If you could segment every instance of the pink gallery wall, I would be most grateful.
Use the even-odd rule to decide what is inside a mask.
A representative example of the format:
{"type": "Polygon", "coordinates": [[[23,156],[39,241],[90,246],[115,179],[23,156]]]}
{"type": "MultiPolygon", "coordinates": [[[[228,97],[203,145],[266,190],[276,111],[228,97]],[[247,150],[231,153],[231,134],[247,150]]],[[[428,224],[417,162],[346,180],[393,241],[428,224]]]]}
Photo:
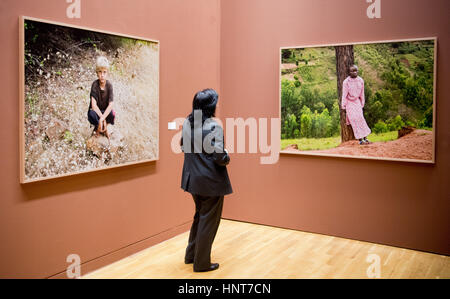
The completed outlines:
{"type": "Polygon", "coordinates": [[[0,25],[2,70],[0,77],[2,96],[0,103],[0,136],[1,140],[0,153],[0,278],[30,278],[65,277],[66,268],[71,264],[66,262],[68,254],[78,254],[81,259],[81,275],[188,230],[193,212],[193,202],[189,195],[180,189],[182,155],[173,154],[170,146],[174,131],[168,131],[168,122],[189,113],[194,93],[198,90],[207,87],[219,89],[220,2],[216,0],[135,0],[131,1],[109,0],[81,1],[81,19],[69,19],[66,15],[67,4],[65,0],[1,0],[0,5],[0,25]],[[156,40],[160,42],[160,56],[159,157],[158,161],[23,185],[19,184],[19,101],[18,70],[19,58],[19,19],[21,15],[43,19],[156,40]]]}
{"type": "Polygon", "coordinates": [[[223,110],[221,118],[279,118],[279,47],[316,45],[429,37],[438,37],[436,149],[436,165],[385,161],[307,156],[281,155],[277,164],[269,165],[260,165],[261,154],[234,154],[229,169],[230,176],[235,193],[226,198],[223,216],[225,218],[355,239],[450,255],[450,192],[449,186],[450,147],[450,123],[447,116],[450,111],[450,59],[449,20],[450,2],[446,0],[382,0],[381,19],[369,19],[365,13],[369,5],[365,0],[228,0],[221,3],[221,98],[223,110]]]}
{"type": "Polygon", "coordinates": [[[278,87],[279,47],[437,36],[438,40],[438,60],[436,165],[430,165],[395,162],[304,156],[281,156],[277,164],[260,165],[261,154],[233,154],[229,172],[235,193],[226,197],[223,217],[232,219],[320,233],[446,254],[450,254],[449,235],[449,192],[446,185],[449,175],[449,124],[445,117],[449,111],[448,84],[449,21],[445,13],[449,10],[448,1],[382,0],[382,19],[370,21],[364,13],[368,5],[365,0],[188,0],[135,0],[127,2],[116,0],[82,1],[81,19],[67,19],[65,0],[19,1],[3,0],[0,4],[0,31],[3,43],[0,48],[3,70],[0,75],[2,91],[0,127],[1,146],[0,151],[0,277],[40,278],[49,277],[65,277],[67,255],[74,253],[80,255],[82,275],[188,230],[193,212],[192,199],[179,188],[182,156],[172,153],[170,144],[176,131],[167,131],[167,123],[190,112],[192,96],[197,90],[208,87],[216,88],[220,94],[219,117],[223,120],[228,117],[277,118],[279,109],[278,87]],[[21,15],[158,40],[161,44],[160,60],[159,161],[23,185],[19,185],[19,151],[18,20],[21,15]]]}

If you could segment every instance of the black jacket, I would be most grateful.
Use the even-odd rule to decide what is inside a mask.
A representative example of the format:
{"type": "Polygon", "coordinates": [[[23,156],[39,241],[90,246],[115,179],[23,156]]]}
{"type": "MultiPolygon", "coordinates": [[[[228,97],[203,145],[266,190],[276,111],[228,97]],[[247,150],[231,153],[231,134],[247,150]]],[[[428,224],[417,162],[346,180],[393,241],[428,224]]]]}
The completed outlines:
{"type": "Polygon", "coordinates": [[[233,192],[227,171],[226,166],[230,161],[230,156],[224,151],[223,130],[218,123],[210,119],[205,121],[204,125],[197,128],[191,127],[189,120],[187,118],[183,124],[181,146],[184,153],[184,161],[181,182],[181,188],[189,193],[206,196],[222,196],[233,192]]]}

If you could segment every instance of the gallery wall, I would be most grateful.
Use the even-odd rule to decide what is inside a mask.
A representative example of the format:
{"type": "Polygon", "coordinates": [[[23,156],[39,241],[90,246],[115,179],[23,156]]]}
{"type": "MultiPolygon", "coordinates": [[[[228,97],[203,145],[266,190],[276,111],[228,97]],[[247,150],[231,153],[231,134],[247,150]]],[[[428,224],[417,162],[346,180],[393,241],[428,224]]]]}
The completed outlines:
{"type": "Polygon", "coordinates": [[[223,216],[225,218],[391,245],[450,255],[450,221],[448,216],[450,211],[448,181],[450,173],[450,124],[446,116],[450,110],[449,85],[450,21],[448,17],[449,2],[445,0],[422,1],[413,0],[382,1],[381,19],[369,19],[365,13],[370,4],[363,0],[282,0],[278,1],[260,0],[222,0],[221,13],[221,101],[223,109],[222,118],[279,118],[279,47],[287,47],[431,37],[438,37],[436,111],[436,161],[435,165],[403,162],[328,157],[289,155],[282,154],[277,164],[261,165],[260,158],[268,154],[233,154],[231,163],[228,168],[235,194],[226,197],[223,216]]]}
{"type": "MultiPolygon", "coordinates": [[[[0,76],[2,95],[0,106],[3,115],[0,120],[1,155],[0,186],[0,277],[33,278],[66,277],[66,269],[73,261],[65,261],[69,254],[78,254],[81,260],[81,275],[188,230],[194,207],[190,196],[180,189],[182,155],[173,154],[170,144],[175,131],[168,131],[167,123],[178,117],[184,117],[190,112],[193,95],[196,91],[206,87],[219,88],[219,51],[220,1],[208,0],[135,0],[128,2],[113,0],[81,1],[81,18],[68,19],[65,12],[69,5],[65,0],[25,1],[0,1],[0,25],[2,68],[0,76]],[[159,161],[82,174],[23,185],[19,184],[19,58],[19,19],[21,15],[160,41],[159,161]]],[[[91,74],[94,81],[97,75],[91,74]]]]}
{"type": "Polygon", "coordinates": [[[448,239],[450,231],[448,198],[450,194],[446,185],[450,172],[449,137],[450,125],[446,119],[449,108],[449,58],[449,21],[445,13],[449,7],[448,1],[397,0],[382,2],[382,19],[369,20],[366,15],[366,0],[279,0],[275,1],[263,0],[133,0],[129,6],[118,0],[82,1],[81,19],[69,19],[66,15],[67,2],[63,0],[21,1],[4,0],[0,2],[0,25],[2,68],[0,79],[2,90],[0,129],[1,146],[0,151],[0,277],[42,278],[47,277],[65,277],[68,254],[79,254],[84,274],[188,230],[193,212],[193,202],[179,187],[183,157],[172,152],[170,145],[175,131],[167,131],[167,122],[186,115],[190,111],[192,96],[197,90],[207,87],[218,88],[220,95],[219,116],[224,122],[226,118],[277,118],[279,109],[279,47],[429,37],[438,37],[436,165],[399,162],[323,157],[281,155],[277,164],[261,165],[259,159],[267,154],[233,154],[229,170],[234,193],[226,198],[223,217],[227,218],[446,254],[450,254],[448,239]],[[159,157],[158,161],[21,185],[19,181],[19,149],[18,20],[21,15],[158,40],[161,44],[160,58],[159,157]]]}

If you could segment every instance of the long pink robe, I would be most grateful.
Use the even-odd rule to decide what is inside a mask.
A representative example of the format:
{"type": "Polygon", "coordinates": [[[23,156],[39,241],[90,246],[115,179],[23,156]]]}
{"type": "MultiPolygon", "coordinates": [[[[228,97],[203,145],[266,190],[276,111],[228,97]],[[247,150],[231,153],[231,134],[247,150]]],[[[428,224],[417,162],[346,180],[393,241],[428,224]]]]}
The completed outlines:
{"type": "Polygon", "coordinates": [[[363,108],[365,104],[364,89],[364,80],[360,77],[352,78],[349,76],[344,80],[343,85],[342,100],[341,104],[342,108],[346,110],[346,114],[347,116],[346,121],[347,125],[351,124],[355,137],[355,138],[359,139],[368,136],[371,132],[371,131],[366,122],[364,117],[362,108],[363,108]]]}

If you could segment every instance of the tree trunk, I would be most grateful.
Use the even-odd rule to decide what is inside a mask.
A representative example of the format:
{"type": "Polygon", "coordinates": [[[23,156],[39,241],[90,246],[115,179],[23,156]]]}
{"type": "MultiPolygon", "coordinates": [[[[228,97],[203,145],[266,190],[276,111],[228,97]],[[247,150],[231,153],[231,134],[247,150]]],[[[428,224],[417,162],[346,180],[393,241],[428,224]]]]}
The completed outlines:
{"type": "Polygon", "coordinates": [[[337,87],[338,93],[338,99],[340,114],[341,140],[343,142],[355,139],[353,131],[351,125],[346,125],[346,111],[341,108],[342,92],[343,82],[347,77],[350,66],[354,64],[354,58],[353,45],[349,45],[345,46],[335,46],[336,60],[337,87]]]}

